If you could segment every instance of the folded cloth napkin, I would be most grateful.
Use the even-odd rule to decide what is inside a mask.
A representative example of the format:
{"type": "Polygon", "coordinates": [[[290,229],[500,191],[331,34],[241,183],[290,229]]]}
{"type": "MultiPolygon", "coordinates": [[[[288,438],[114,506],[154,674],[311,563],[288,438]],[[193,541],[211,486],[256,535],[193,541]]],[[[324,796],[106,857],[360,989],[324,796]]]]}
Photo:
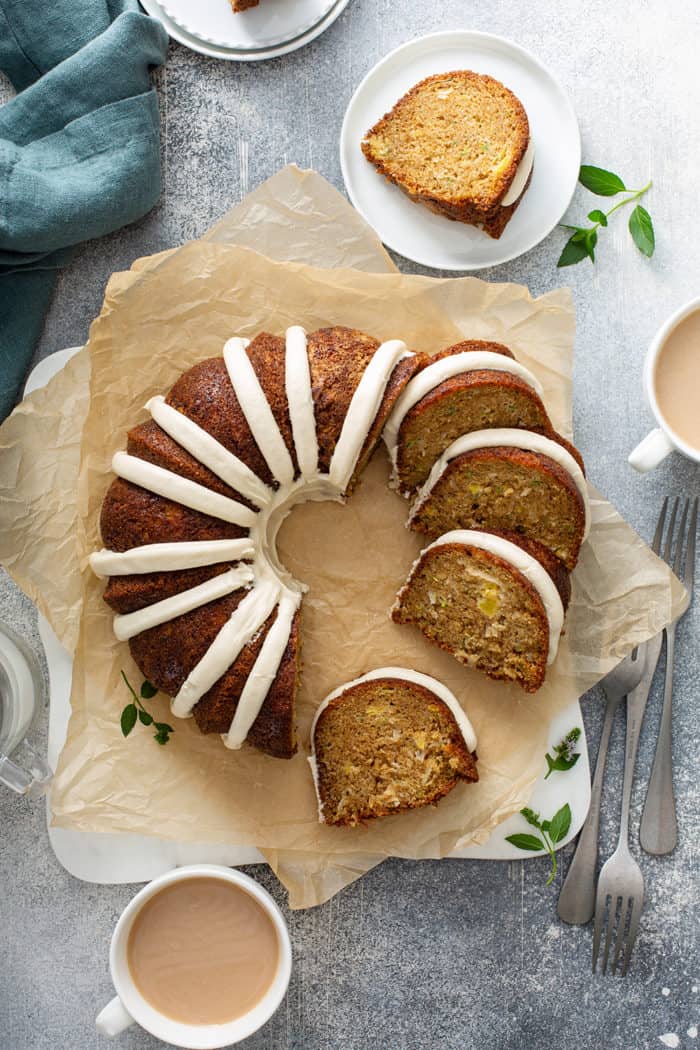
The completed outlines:
{"type": "Polygon", "coordinates": [[[37,343],[58,271],[81,241],[108,233],[141,217],[156,203],[160,192],[160,155],[157,99],[149,79],[149,69],[165,61],[168,37],[162,25],[141,12],[136,0],[0,0],[0,66],[19,94],[0,108],[0,420],[11,410],[37,343]]]}

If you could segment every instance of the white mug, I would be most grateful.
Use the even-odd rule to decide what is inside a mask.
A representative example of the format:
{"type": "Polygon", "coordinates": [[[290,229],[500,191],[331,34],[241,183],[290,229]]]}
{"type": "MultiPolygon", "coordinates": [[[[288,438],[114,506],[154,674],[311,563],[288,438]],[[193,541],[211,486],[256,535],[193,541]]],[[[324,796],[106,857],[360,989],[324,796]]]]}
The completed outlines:
{"type": "Polygon", "coordinates": [[[219,865],[198,864],[178,868],[154,879],[131,900],[117,922],[110,945],[110,970],[117,996],[101,1011],[96,1020],[97,1031],[108,1036],[115,1036],[136,1022],[163,1041],[188,1050],[216,1050],[238,1042],[252,1035],[270,1019],[284,999],[291,974],[291,945],[285,921],[273,898],[256,882],[241,872],[219,865]],[[141,995],[130,974],[127,958],[127,946],[130,929],[136,916],[146,901],[168,885],[194,877],[217,878],[237,886],[249,893],[262,907],[271,920],[277,933],[279,952],[277,969],[271,985],[261,1000],[245,1014],[224,1024],[192,1025],[179,1022],[159,1012],[141,995]]]}
{"type": "Polygon", "coordinates": [[[692,313],[700,309],[700,297],[687,303],[672,315],[657,333],[648,350],[645,360],[643,378],[646,395],[658,424],[634,449],[628,457],[628,462],[639,472],[645,473],[655,468],[670,452],[677,450],[693,461],[700,462],[700,452],[687,444],[674,432],[661,414],[655,394],[654,374],[656,362],[660,351],[671,333],[679,323],[692,313]]]}

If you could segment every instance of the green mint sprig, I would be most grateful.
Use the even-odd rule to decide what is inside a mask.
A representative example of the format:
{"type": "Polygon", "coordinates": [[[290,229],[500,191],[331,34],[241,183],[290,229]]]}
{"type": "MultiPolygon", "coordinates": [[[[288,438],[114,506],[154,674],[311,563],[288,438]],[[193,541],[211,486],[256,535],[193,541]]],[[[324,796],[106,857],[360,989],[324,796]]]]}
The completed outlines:
{"type": "Polygon", "coordinates": [[[138,720],[145,726],[153,726],[155,731],[153,735],[158,744],[165,745],[169,740],[170,734],[175,731],[171,726],[165,723],[156,722],[150,712],[144,707],[142,700],[152,699],[159,691],[149,682],[145,679],[140,688],[140,697],[136,693],[123,670],[121,675],[133,699],[123,709],[120,720],[122,734],[125,738],[130,734],[138,720]]]}
{"type": "MultiPolygon", "coordinates": [[[[606,212],[594,208],[587,217],[593,225],[587,227],[562,224],[563,228],[573,231],[560,256],[557,266],[562,267],[577,264],[587,257],[594,263],[599,229],[607,227],[610,216],[617,210],[642,198],[652,186],[651,179],[641,190],[628,190],[621,178],[614,173],[591,165],[582,165],[579,174],[579,182],[588,190],[598,196],[611,197],[621,193],[629,194],[606,212]]],[[[651,257],[655,249],[655,236],[651,216],[641,204],[636,204],[629,218],[628,227],[633,240],[639,250],[647,257],[651,257]]]]}
{"type": "Polygon", "coordinates": [[[546,850],[550,857],[551,871],[545,885],[550,885],[556,876],[557,868],[555,845],[564,839],[570,828],[572,816],[568,802],[558,810],[550,820],[541,820],[538,813],[529,808],[523,808],[520,812],[529,825],[537,829],[541,835],[522,833],[506,836],[506,840],[519,849],[529,851],[537,851],[546,850]]]}
{"type": "Polygon", "coordinates": [[[553,771],[567,771],[574,767],[581,754],[574,749],[581,735],[580,727],[573,727],[560,743],[553,747],[554,757],[547,752],[545,756],[548,768],[544,778],[548,779],[553,771]]]}

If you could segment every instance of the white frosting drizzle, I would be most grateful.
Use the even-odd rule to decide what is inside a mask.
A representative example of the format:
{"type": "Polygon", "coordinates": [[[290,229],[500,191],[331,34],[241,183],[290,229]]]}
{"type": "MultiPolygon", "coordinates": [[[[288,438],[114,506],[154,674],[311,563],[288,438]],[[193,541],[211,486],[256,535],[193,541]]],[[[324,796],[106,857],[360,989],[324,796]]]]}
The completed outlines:
{"type": "Polygon", "coordinates": [[[174,716],[187,717],[197,702],[229,668],[235,661],[243,648],[258,632],[273,610],[280,594],[280,587],[277,581],[265,580],[260,582],[256,581],[255,586],[240,603],[230,618],[223,626],[204,655],[192,670],[171,703],[171,710],[174,716]]]}
{"type": "Polygon", "coordinates": [[[277,673],[289,639],[293,620],[300,603],[301,594],[287,591],[282,597],[279,604],[276,618],[266,636],[260,651],[240,696],[229,731],[222,738],[227,748],[239,749],[245,741],[249,731],[256,719],[277,673]]]}
{"type": "Polygon", "coordinates": [[[500,202],[502,207],[509,206],[517,201],[524,189],[533,167],[534,159],[534,144],[532,138],[530,138],[526,150],[521,159],[512,182],[506,193],[500,202]]]}
{"type": "Polygon", "coordinates": [[[121,553],[104,549],[89,555],[89,564],[97,577],[115,576],[187,569],[243,559],[254,555],[254,545],[248,537],[239,539],[158,543],[132,548],[121,553]]]}
{"type": "Polygon", "coordinates": [[[218,575],[192,588],[183,591],[131,613],[116,616],[113,621],[114,633],[120,641],[126,640],[146,630],[175,618],[252,583],[253,579],[253,571],[251,567],[241,566],[218,575]]]}
{"type": "Polygon", "coordinates": [[[391,678],[408,681],[418,685],[432,692],[445,703],[455,718],[456,723],[468,749],[471,753],[475,752],[477,745],[476,734],[468,717],[454,694],[442,683],[432,677],[408,668],[394,667],[381,667],[340,686],[327,695],[317,708],[311,727],[311,754],[308,758],[315,786],[318,804],[319,822],[323,823],[323,803],[321,798],[315,747],[315,731],[320,716],[332,701],[353,687],[365,682],[385,678],[391,678]]]}
{"type": "Polygon", "coordinates": [[[292,460],[265,394],[246,351],[249,341],[236,337],[228,340],[224,348],[224,358],[231,382],[239,403],[255,441],[275,479],[281,484],[291,483],[294,478],[294,468],[292,460]]]}
{"type": "Polygon", "coordinates": [[[250,527],[255,519],[255,512],[233,500],[154,464],[120,451],[115,454],[112,461],[112,468],[115,474],[152,492],[179,503],[189,508],[222,520],[245,527],[250,527]]]}
{"type": "Polygon", "coordinates": [[[285,366],[285,387],[298,465],[303,478],[311,478],[318,474],[318,444],[310,370],[308,358],[306,332],[299,326],[291,326],[286,333],[285,366]]]}
{"type": "Polygon", "coordinates": [[[477,351],[460,352],[433,362],[411,379],[398,399],[384,429],[383,437],[394,467],[396,466],[399,432],[404,419],[410,410],[427,394],[445,380],[457,375],[476,370],[489,370],[505,372],[518,377],[528,383],[539,396],[543,397],[543,389],[538,379],[523,365],[511,358],[491,351],[477,351]]]}
{"type": "Polygon", "coordinates": [[[443,535],[423,550],[411,570],[411,575],[426,553],[435,547],[452,543],[467,545],[487,551],[506,561],[530,582],[539,595],[547,615],[549,630],[549,647],[547,663],[551,664],[556,658],[560,636],[564,620],[564,610],[560,595],[553,581],[540,562],[516,544],[502,537],[477,530],[453,530],[443,535]]]}
{"type": "Polygon", "coordinates": [[[367,436],[382,401],[388,381],[398,360],[409,355],[405,343],[400,340],[390,340],[380,345],[365,370],[351,400],[330,464],[329,474],[331,481],[342,491],[347,487],[367,436]]]}
{"type": "Polygon", "coordinates": [[[166,402],[164,397],[159,395],[150,399],[146,406],[155,422],[181,446],[228,485],[257,506],[261,506],[268,502],[272,494],[271,489],[237,457],[196,423],[166,402]]]}
{"type": "Polygon", "coordinates": [[[433,489],[447,468],[450,461],[465,453],[483,448],[502,447],[510,447],[529,451],[546,456],[562,467],[571,477],[583,501],[585,521],[584,528],[584,540],[589,533],[591,514],[585,477],[577,461],[565,447],[550,438],[535,432],[516,428],[494,428],[478,431],[474,431],[462,436],[450,445],[435,463],[427,480],[419,492],[409,517],[409,525],[430,496],[433,489]]]}

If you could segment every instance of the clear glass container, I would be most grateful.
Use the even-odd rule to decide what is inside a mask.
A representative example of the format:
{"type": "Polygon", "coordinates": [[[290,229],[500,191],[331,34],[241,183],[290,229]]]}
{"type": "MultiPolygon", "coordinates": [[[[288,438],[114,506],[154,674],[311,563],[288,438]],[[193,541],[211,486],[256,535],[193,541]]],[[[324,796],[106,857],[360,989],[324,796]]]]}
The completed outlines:
{"type": "Polygon", "coordinates": [[[0,622],[0,782],[26,798],[35,799],[46,793],[51,777],[51,772],[44,757],[32,741],[34,730],[45,705],[45,688],[43,675],[33,652],[24,640],[0,622]]]}

